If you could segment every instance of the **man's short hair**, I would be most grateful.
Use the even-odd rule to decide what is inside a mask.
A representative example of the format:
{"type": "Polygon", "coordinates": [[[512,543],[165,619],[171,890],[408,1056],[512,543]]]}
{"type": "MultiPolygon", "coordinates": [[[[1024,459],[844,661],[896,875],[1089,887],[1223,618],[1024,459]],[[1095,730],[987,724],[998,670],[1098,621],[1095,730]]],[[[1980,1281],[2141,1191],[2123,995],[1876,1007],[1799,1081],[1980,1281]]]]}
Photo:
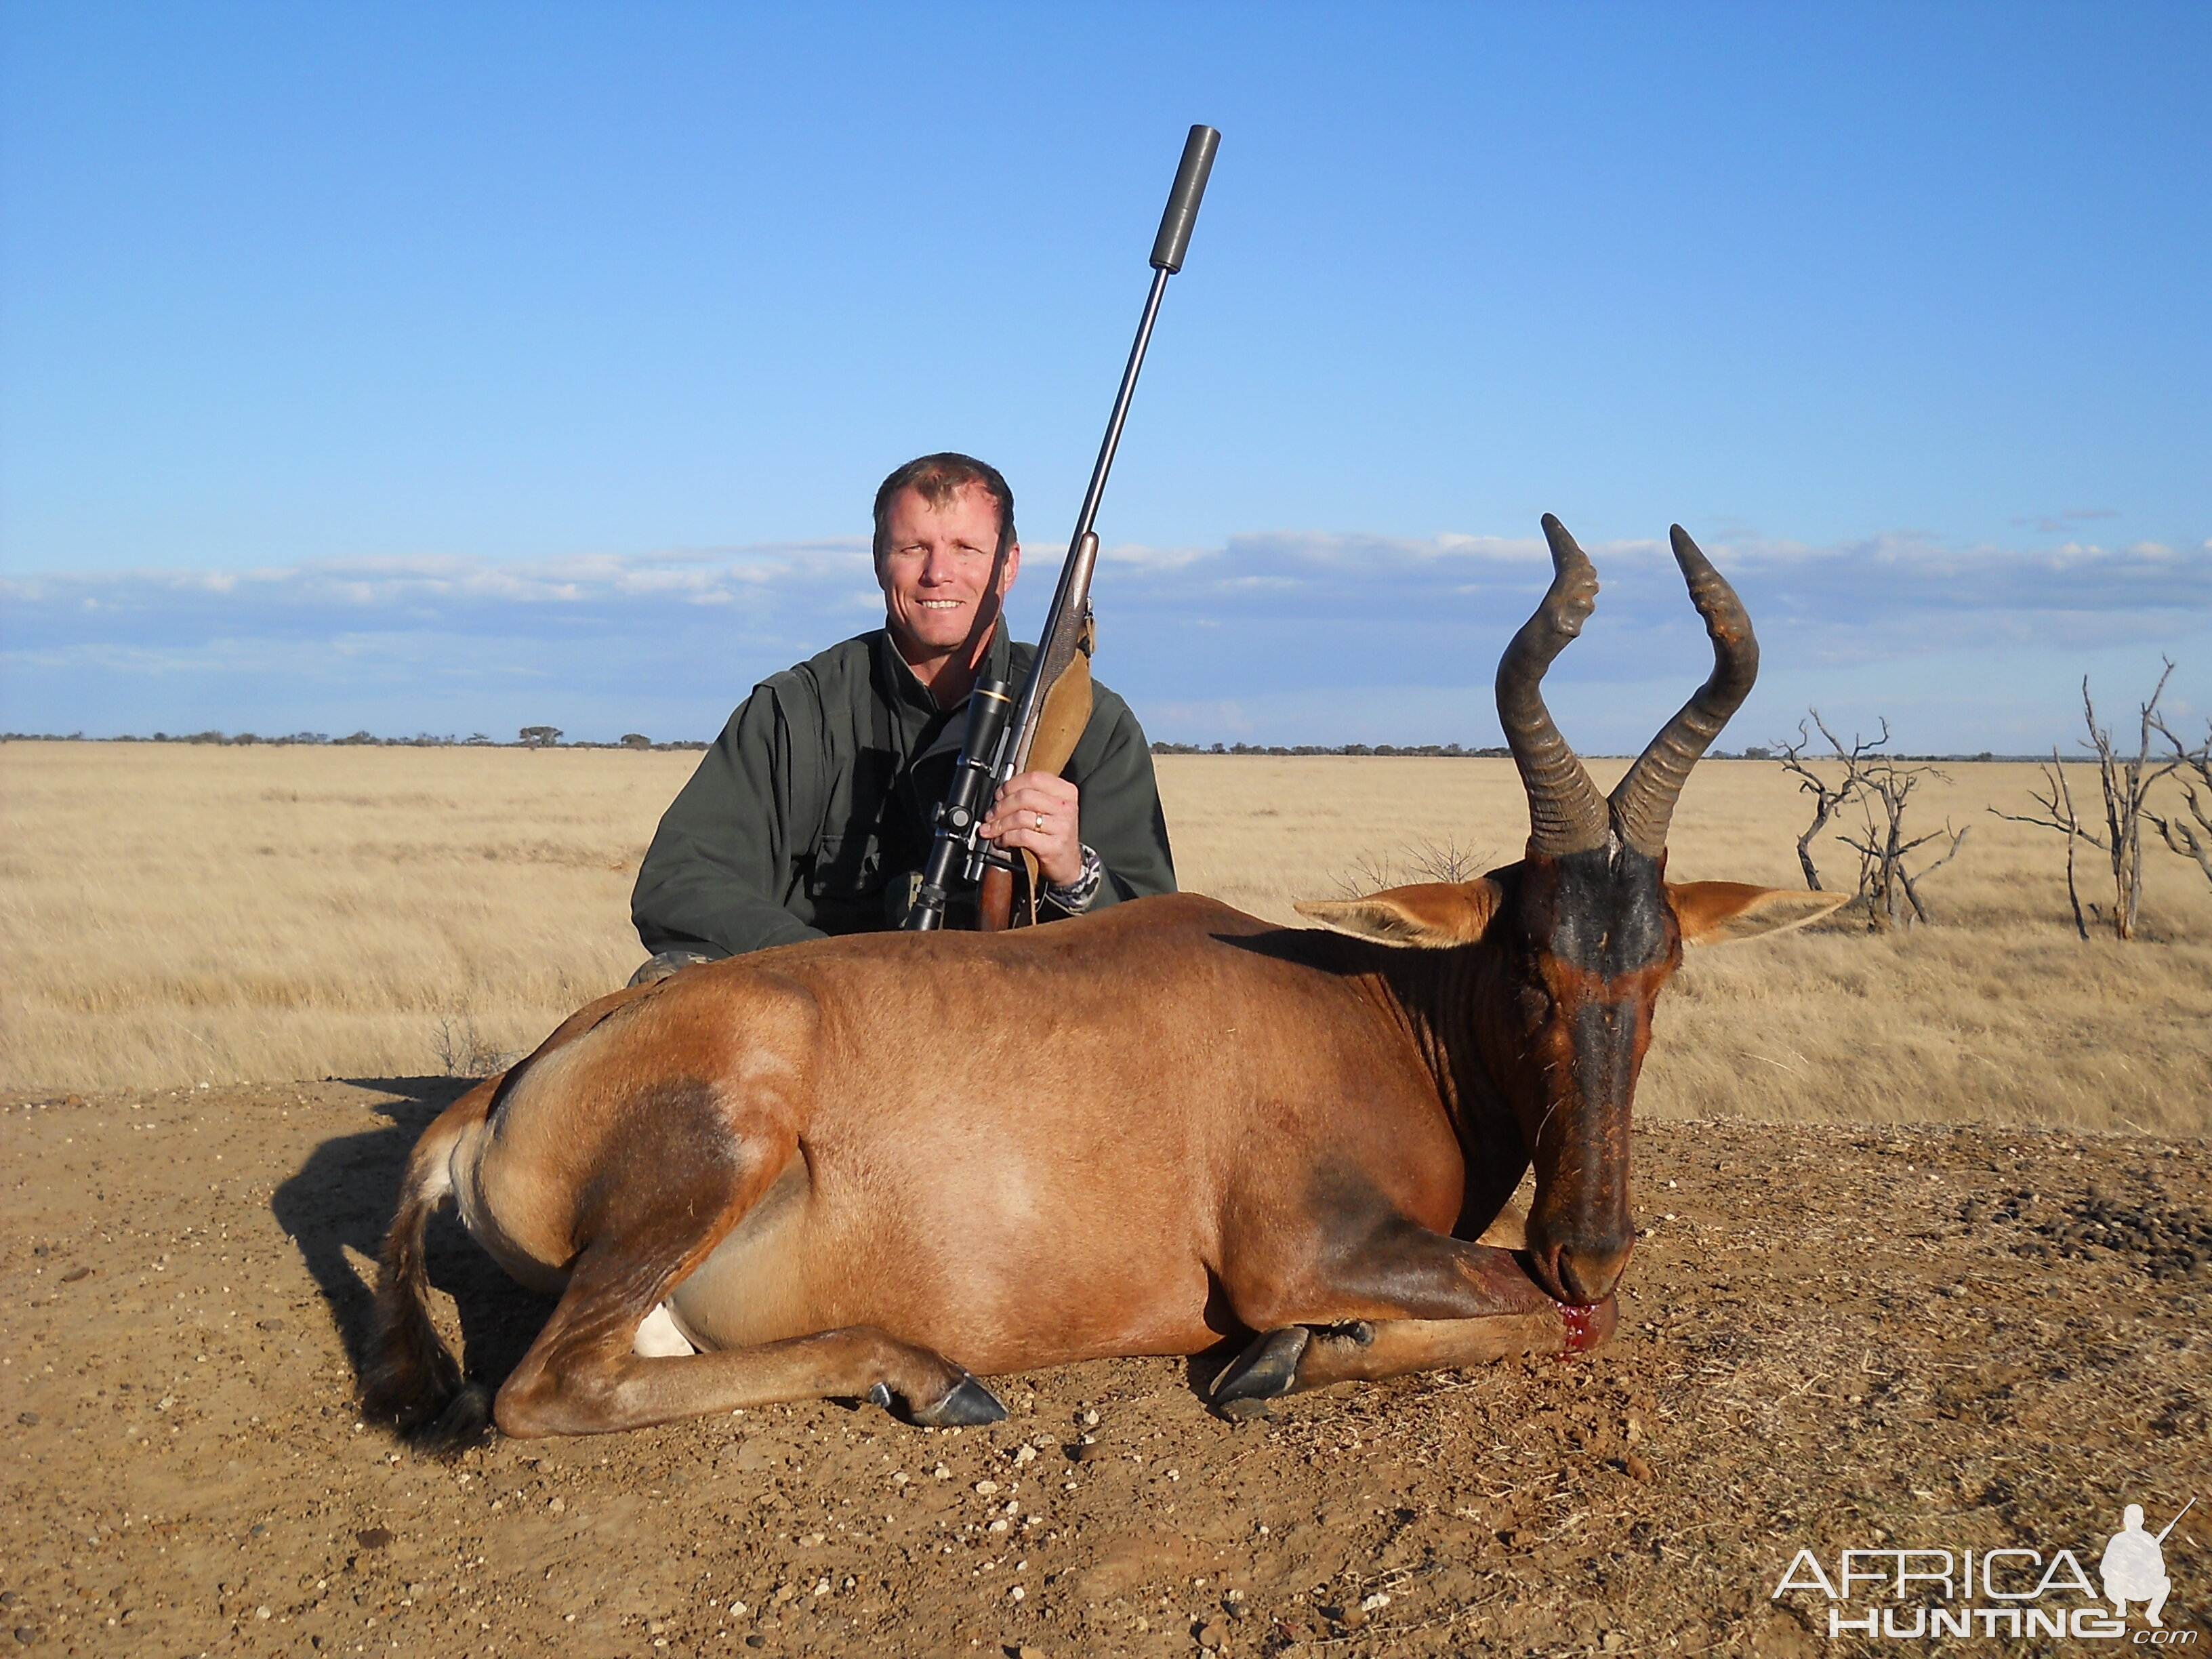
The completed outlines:
{"type": "Polygon", "coordinates": [[[885,549],[888,514],[892,502],[902,490],[912,488],[933,507],[942,509],[963,489],[972,485],[981,489],[997,507],[1000,524],[996,556],[1003,556],[1017,539],[1012,489],[998,470],[969,455],[946,451],[919,458],[896,469],[881,484],[873,501],[873,556],[879,563],[885,549]]]}

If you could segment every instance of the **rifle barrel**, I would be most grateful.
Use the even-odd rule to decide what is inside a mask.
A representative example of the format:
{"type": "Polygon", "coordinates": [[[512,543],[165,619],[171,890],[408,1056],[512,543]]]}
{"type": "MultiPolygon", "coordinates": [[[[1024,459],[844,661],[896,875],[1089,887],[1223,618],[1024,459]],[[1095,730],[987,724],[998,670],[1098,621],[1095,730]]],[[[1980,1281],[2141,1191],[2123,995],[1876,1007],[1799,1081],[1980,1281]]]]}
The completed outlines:
{"type": "MultiPolygon", "coordinates": [[[[1048,617],[1071,629],[1080,627],[1093,561],[1085,556],[1121,435],[1169,277],[1181,269],[1221,135],[1214,129],[1200,124],[1191,128],[1152,257],[1153,275],[1139,325],[1085,495],[1048,617]]],[[[1017,723],[1008,756],[1013,775],[1025,769],[1048,684],[1044,676],[1065,664],[1048,665],[1054,653],[1050,639],[1040,639],[1038,653],[1022,691],[1017,723]]]]}
{"type": "Polygon", "coordinates": [[[1070,545],[1072,549],[1093,528],[1109,474],[1114,460],[1170,272],[1164,267],[1155,270],[1133,346],[1122,375],[1070,545]]]}
{"type": "Polygon", "coordinates": [[[979,853],[978,825],[988,811],[993,787],[1026,769],[1048,694],[1069,666],[1080,645],[1089,611],[1088,592],[1097,551],[1095,521],[1168,281],[1182,267],[1221,135],[1214,129],[1200,125],[1191,127],[1152,253],[1152,281],[1034,659],[1008,724],[999,719],[1005,689],[994,684],[988,698],[981,682],[972,696],[969,721],[946,799],[938,808],[931,851],[904,924],[908,931],[932,931],[944,926],[949,885],[957,867],[967,881],[982,878],[979,907],[987,932],[1008,925],[1012,860],[999,852],[979,853]],[[983,718],[986,702],[996,725],[983,718]]]}
{"type": "Polygon", "coordinates": [[[2197,1499],[2193,1496],[2185,1505],[2183,1510],[2156,1536],[2156,1541],[2162,1544],[2165,1539],[2194,1504],[2197,1499]]]}

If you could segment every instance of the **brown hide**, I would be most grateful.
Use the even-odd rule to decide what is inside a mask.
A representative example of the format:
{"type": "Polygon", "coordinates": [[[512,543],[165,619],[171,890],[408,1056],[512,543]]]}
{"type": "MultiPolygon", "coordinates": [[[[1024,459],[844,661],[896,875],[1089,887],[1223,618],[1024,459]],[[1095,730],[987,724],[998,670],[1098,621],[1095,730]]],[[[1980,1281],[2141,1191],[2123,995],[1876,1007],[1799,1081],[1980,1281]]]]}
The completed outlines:
{"type": "MultiPolygon", "coordinates": [[[[1361,1225],[1384,1213],[1443,1234],[1461,1221],[1466,1183],[1460,1145],[1442,1102],[1424,1014],[1412,1015],[1371,946],[1269,926],[1201,897],[1178,896],[1117,906],[1097,918],[1004,935],[886,936],[821,941],[684,971],[632,1000],[523,1071],[494,1117],[497,1134],[462,1193],[464,1211],[497,1255],[564,1267],[580,1247],[575,1195],[637,1127],[620,1103],[645,1073],[708,1083],[739,1141],[804,1172],[797,1201],[675,1297],[678,1315],[702,1346],[735,1347],[844,1325],[877,1325],[988,1374],[1107,1354],[1197,1352],[1239,1326],[1265,1329],[1300,1311],[1302,1264],[1340,1209],[1361,1225]]],[[[1317,1310],[1333,1317],[1386,1316],[1380,1300],[1317,1310]]],[[[1520,1169],[1493,1176],[1501,1203],[1520,1169]]]]}
{"type": "MultiPolygon", "coordinates": [[[[1363,1360],[1328,1342],[1305,1354],[1293,1387],[1419,1352],[1437,1364],[1600,1340],[1612,1310],[1564,1311],[1501,1249],[1473,1243],[1499,1212],[1528,1162],[1516,1095],[1531,1085],[1498,983],[1509,954],[1498,942],[1415,951],[1267,924],[1194,895],[1121,904],[1097,917],[1006,934],[881,935],[816,942],[702,967],[594,1004],[514,1073],[450,1157],[451,1177],[471,1231],[526,1283],[568,1285],[580,1330],[541,1346],[501,1396],[501,1422],[520,1432],[623,1425],[736,1401],[834,1389],[855,1364],[895,1378],[916,1351],[991,1375],[1105,1355],[1198,1352],[1237,1333],[1371,1322],[1389,1338],[1363,1360]],[[781,1358],[744,1395],[672,1388],[662,1360],[622,1362],[648,1373],[621,1418],[601,1401],[509,1405],[604,1364],[660,1298],[700,1348],[781,1358]],[[836,1332],[870,1333],[863,1352],[822,1346],[836,1332]]],[[[944,1390],[965,1374],[956,1367],[908,1385],[944,1390]]],[[[1540,1149],[1557,1164],[1583,1156],[1566,1144],[1540,1149]]]]}

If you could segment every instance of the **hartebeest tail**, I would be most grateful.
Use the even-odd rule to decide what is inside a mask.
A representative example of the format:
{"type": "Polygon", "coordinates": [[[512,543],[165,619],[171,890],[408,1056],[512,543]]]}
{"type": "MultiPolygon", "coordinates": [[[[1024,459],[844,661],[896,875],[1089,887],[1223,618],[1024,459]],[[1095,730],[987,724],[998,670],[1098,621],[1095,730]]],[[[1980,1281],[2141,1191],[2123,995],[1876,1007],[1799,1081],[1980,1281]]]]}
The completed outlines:
{"type": "Polygon", "coordinates": [[[484,1118],[501,1078],[496,1076],[480,1084],[441,1115],[414,1147],[402,1186],[398,1208],[384,1247],[363,1377],[363,1409],[391,1422],[410,1440],[429,1446],[456,1444],[480,1435],[489,1421],[490,1402],[488,1389],[469,1382],[428,1316],[425,1235],[430,1218],[454,1196],[450,1156],[462,1136],[484,1118]]]}

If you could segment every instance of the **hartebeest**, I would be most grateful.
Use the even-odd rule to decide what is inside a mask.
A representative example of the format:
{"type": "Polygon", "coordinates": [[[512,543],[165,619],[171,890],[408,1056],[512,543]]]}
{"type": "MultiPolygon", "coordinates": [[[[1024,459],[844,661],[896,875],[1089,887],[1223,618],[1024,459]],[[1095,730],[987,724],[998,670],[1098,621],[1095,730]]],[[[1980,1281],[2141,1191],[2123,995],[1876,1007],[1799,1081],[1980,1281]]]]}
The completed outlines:
{"type": "Polygon", "coordinates": [[[1000,934],[884,934],[822,939],[699,967],[592,1004],[514,1069],[473,1089],[428,1128],[414,1151],[384,1256],[366,1395],[405,1429],[473,1430],[483,1411],[425,1315],[424,1223],[450,1197],[471,1235],[520,1281],[561,1293],[556,1309],[494,1402],[498,1426],[516,1436],[607,1431],[769,1401],[863,1395],[933,1425],[996,1420],[1004,1409],[976,1377],[1109,1355],[1197,1353],[1240,1334],[1249,1340],[1212,1389],[1224,1409],[1330,1382],[1595,1346],[1613,1328],[1613,1292],[1631,1251],[1629,1110],[1657,998],[1688,939],[1750,936],[1823,915],[1835,897],[1663,879],[1668,823],[1688,772],[1753,685],[1757,646],[1738,599],[1679,526],[1673,547],[1715,647],[1716,669],[1607,799],[1557,731],[1540,695],[1542,674],[1593,610],[1595,572],[1556,519],[1545,518],[1556,575],[1499,664],[1497,700],[1533,821],[1524,860],[1484,878],[1298,907],[1334,931],[1285,929],[1188,894],[1123,903],[1096,917],[1000,934]],[[1526,1218],[1481,1241],[1534,1159],[1536,1190],[1526,1218]]]}

